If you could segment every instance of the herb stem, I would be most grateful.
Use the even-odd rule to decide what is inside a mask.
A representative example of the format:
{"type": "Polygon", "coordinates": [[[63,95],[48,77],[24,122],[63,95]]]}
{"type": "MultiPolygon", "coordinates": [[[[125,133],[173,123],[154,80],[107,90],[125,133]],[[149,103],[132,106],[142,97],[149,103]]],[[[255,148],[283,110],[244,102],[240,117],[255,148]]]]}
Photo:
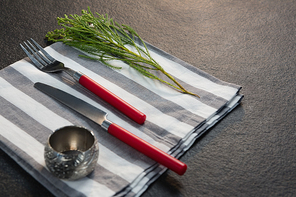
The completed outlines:
{"type": "Polygon", "coordinates": [[[157,80],[183,93],[199,97],[199,96],[185,89],[173,76],[168,73],[152,58],[148,49],[145,43],[137,33],[130,27],[126,25],[120,25],[107,17],[108,15],[104,16],[97,13],[97,17],[95,17],[88,7],[88,11],[82,9],[82,15],[70,15],[70,19],[66,14],[64,18],[57,18],[58,22],[63,28],[48,32],[46,36],[49,41],[59,42],[60,41],[68,45],[79,49],[90,55],[80,55],[93,60],[97,60],[112,68],[120,69],[122,67],[117,67],[109,64],[108,61],[115,60],[121,60],[133,68],[146,77],[157,80]],[[158,77],[150,71],[159,72],[166,76],[169,80],[168,82],[158,77]],[[143,47],[138,46],[135,41],[135,36],[139,39],[143,47]],[[135,48],[136,52],[131,50],[127,46],[135,48]]]}

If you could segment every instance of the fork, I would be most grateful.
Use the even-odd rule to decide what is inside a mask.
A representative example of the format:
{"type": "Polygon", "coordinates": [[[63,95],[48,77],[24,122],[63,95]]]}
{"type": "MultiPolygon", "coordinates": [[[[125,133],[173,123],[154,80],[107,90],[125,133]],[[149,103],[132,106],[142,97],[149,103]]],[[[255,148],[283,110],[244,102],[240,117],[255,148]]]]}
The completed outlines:
{"type": "Polygon", "coordinates": [[[78,82],[83,86],[110,104],[129,117],[139,124],[143,124],[146,118],[146,115],[113,93],[104,87],[87,76],[80,72],[75,71],[70,68],[63,66],[65,64],[55,59],[46,52],[36,41],[31,38],[32,43],[28,40],[23,43],[24,45],[20,44],[21,47],[36,67],[42,71],[48,73],[53,73],[61,71],[64,71],[71,76],[74,80],[78,82]]]}

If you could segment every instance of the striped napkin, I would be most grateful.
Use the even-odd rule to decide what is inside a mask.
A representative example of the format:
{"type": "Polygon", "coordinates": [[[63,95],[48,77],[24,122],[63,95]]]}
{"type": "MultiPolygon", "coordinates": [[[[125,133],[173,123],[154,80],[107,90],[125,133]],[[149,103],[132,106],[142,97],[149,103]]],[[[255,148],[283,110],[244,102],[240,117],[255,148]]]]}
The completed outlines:
{"type": "Polygon", "coordinates": [[[34,82],[41,82],[61,89],[107,112],[109,120],[119,125],[155,146],[177,158],[184,154],[197,138],[220,120],[239,104],[243,96],[239,94],[240,86],[224,82],[182,61],[151,45],[147,44],[152,56],[189,91],[197,93],[201,98],[179,93],[172,89],[156,81],[143,77],[123,63],[118,61],[113,61],[112,64],[124,67],[120,70],[112,70],[101,63],[77,57],[82,52],[61,43],[56,43],[46,48],[47,52],[70,68],[84,73],[147,115],[147,119],[144,125],[139,125],[87,90],[64,73],[48,74],[42,72],[35,68],[27,58],[21,60],[0,71],[0,142],[1,148],[29,173],[56,196],[140,196],[147,188],[153,182],[167,169],[117,139],[106,132],[98,125],[42,93],[33,87],[34,82]],[[99,143],[99,158],[96,168],[93,173],[82,179],[75,181],[66,181],[57,179],[47,171],[43,156],[43,149],[49,135],[55,130],[66,125],[78,125],[94,131],[99,143]]]}

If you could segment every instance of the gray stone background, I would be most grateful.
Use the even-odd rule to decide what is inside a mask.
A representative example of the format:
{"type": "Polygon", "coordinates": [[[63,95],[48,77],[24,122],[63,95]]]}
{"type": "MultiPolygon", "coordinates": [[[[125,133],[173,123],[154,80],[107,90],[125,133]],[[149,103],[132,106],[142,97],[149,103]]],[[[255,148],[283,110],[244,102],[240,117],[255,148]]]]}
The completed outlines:
{"type": "MultiPolygon", "coordinates": [[[[145,197],[192,196],[296,196],[296,161],[295,84],[296,65],[295,61],[296,43],[296,1],[290,0],[154,0],[48,0],[0,0],[0,65],[1,69],[25,57],[19,46],[20,42],[32,37],[41,44],[46,33],[59,27],[56,21],[56,17],[66,14],[80,14],[82,9],[86,9],[89,5],[92,11],[102,14],[108,14],[118,22],[130,25],[141,35],[144,40],[169,53],[201,69],[222,80],[243,86],[242,92],[245,96],[241,105],[197,141],[193,146],[180,160],[188,164],[188,169],[185,175],[179,176],[169,170],[162,176],[141,196],[145,197]]],[[[37,182],[2,151],[0,151],[0,196],[51,196],[50,192],[37,182]]]]}

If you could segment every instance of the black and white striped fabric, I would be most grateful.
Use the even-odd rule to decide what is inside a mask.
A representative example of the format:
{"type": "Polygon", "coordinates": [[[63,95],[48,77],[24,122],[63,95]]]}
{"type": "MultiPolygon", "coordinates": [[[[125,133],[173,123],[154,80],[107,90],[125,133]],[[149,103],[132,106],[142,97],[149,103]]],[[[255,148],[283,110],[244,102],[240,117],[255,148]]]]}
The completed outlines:
{"type": "Polygon", "coordinates": [[[180,81],[187,89],[200,95],[200,99],[193,96],[182,94],[156,81],[143,77],[123,63],[118,61],[112,61],[113,65],[122,66],[122,70],[113,70],[98,62],[83,59],[78,57],[81,52],[58,42],[46,48],[47,52],[70,68],[84,73],[141,111],[147,115],[147,119],[144,125],[139,125],[87,90],[64,73],[47,74],[40,71],[32,65],[30,61],[26,58],[11,65],[0,71],[0,144],[2,149],[35,178],[56,196],[140,196],[152,182],[156,180],[167,169],[123,143],[106,132],[98,125],[42,93],[33,87],[35,82],[40,82],[48,84],[70,93],[107,112],[109,120],[119,125],[155,146],[177,158],[184,154],[197,138],[220,120],[239,104],[243,96],[239,94],[240,86],[224,82],[148,44],[152,56],[162,65],[164,69],[180,81]],[[49,135],[55,130],[66,125],[78,125],[94,131],[99,143],[99,158],[95,171],[86,177],[77,181],[66,181],[57,179],[47,171],[43,156],[43,149],[49,135]]]}

